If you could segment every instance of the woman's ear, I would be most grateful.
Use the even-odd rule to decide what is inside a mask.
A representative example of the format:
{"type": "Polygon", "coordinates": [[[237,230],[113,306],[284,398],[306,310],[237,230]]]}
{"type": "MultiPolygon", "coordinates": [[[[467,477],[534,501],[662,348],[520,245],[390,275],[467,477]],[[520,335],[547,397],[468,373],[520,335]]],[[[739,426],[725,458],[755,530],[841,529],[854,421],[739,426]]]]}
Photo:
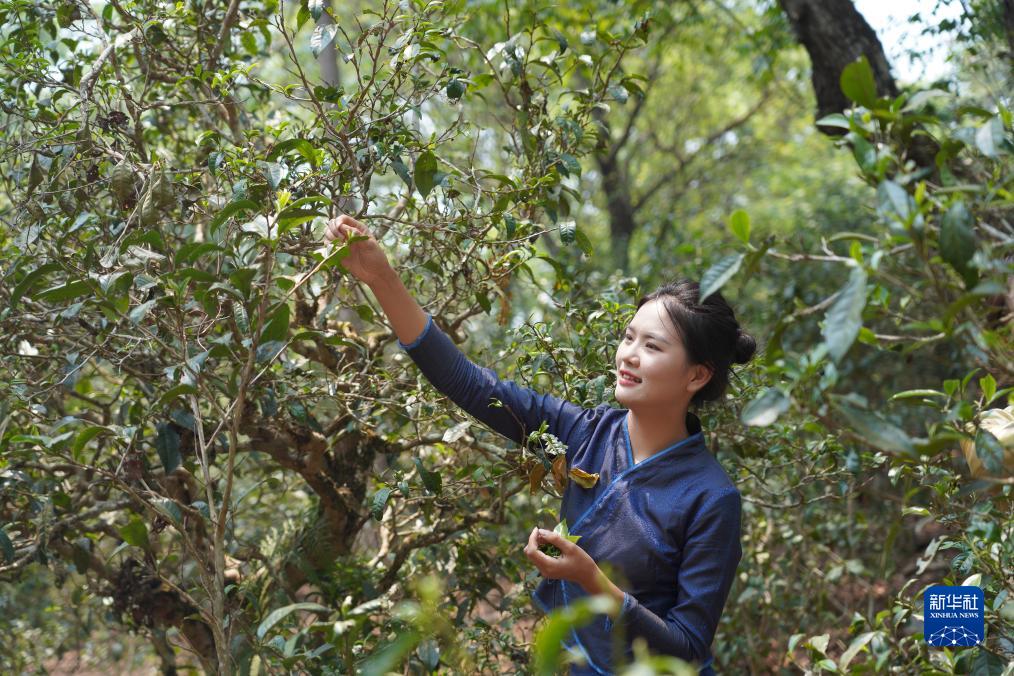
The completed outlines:
{"type": "Polygon", "coordinates": [[[692,393],[695,393],[707,385],[713,375],[713,370],[707,366],[702,364],[693,364],[689,370],[689,378],[686,389],[692,393]]]}

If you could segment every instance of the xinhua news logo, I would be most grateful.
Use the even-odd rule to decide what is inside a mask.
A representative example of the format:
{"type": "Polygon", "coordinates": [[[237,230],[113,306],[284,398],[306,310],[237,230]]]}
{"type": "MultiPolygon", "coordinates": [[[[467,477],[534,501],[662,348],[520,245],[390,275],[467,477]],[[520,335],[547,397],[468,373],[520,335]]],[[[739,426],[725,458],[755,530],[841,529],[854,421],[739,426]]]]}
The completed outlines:
{"type": "Polygon", "coordinates": [[[924,594],[924,638],[930,646],[941,647],[966,647],[978,645],[984,639],[984,591],[978,586],[955,586],[937,585],[929,588],[924,594]]]}

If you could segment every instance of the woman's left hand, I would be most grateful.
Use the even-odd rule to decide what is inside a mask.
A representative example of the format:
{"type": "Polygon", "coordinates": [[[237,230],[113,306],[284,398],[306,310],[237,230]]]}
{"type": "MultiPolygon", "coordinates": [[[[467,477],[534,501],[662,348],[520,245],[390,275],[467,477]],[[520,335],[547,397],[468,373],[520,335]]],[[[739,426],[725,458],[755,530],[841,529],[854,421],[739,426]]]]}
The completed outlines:
{"type": "Polygon", "coordinates": [[[597,579],[599,569],[595,561],[578,545],[557,533],[535,527],[532,531],[527,544],[524,549],[524,553],[546,579],[560,579],[575,582],[589,591],[588,587],[597,579]],[[541,544],[550,544],[556,546],[562,554],[558,557],[552,557],[539,550],[541,544]]]}

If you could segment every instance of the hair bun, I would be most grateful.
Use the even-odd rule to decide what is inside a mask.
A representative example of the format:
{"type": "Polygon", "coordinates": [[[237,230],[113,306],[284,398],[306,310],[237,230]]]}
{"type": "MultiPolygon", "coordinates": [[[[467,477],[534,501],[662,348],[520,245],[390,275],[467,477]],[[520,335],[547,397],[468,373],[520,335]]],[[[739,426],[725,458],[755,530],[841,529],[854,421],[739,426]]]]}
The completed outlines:
{"type": "Polygon", "coordinates": [[[734,350],[734,363],[741,364],[745,364],[749,362],[756,352],[757,345],[755,339],[748,334],[740,330],[738,334],[734,350]]]}

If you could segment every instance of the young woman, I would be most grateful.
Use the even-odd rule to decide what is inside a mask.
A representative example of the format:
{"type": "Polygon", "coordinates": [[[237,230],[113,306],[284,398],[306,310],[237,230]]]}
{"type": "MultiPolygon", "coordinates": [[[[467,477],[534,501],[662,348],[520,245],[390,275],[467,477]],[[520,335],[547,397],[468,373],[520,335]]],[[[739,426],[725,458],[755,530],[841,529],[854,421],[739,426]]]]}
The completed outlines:
{"type": "Polygon", "coordinates": [[[741,330],[730,307],[718,292],[700,302],[698,284],[684,280],[667,284],[642,299],[617,348],[615,357],[618,409],[605,404],[590,409],[499,379],[493,370],[475,365],[462,353],[411,296],[372,234],[360,223],[345,215],[327,223],[326,239],[342,242],[354,234],[369,238],[352,243],[342,266],[372,289],[405,350],[435,388],[492,429],[519,443],[545,420],[551,433],[567,445],[567,467],[598,477],[588,488],[570,480],[560,509],[579,545],[545,529],[533,528],[524,552],[544,578],[532,597],[545,612],[590,594],[608,594],[617,601],[618,610],[572,632],[566,644],[584,656],[585,665],[572,667],[571,674],[611,674],[613,667],[613,626],[621,625],[628,657],[632,640],[641,636],[651,650],[700,664],[703,674],[713,674],[710,646],[742,554],[740,539],[741,501],[736,487],[705,445],[700,420],[688,410],[690,405],[722,397],[734,363],[747,363],[756,350],[755,340],[741,330]],[[538,549],[544,543],[556,545],[561,555],[552,558],[538,549]],[[599,566],[611,571],[612,581],[599,566]]]}

